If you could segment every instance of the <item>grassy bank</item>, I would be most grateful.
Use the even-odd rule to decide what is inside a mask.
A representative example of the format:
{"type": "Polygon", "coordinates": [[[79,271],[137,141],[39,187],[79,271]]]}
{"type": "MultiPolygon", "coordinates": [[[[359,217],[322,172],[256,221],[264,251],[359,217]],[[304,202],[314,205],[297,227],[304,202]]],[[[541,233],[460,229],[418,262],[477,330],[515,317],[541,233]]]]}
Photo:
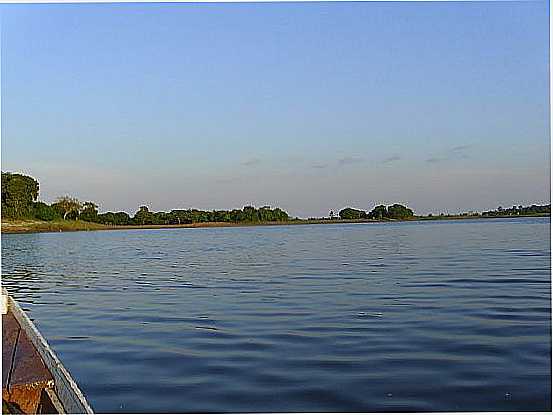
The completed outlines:
{"type": "MultiPolygon", "coordinates": [[[[299,220],[298,219],[282,222],[243,222],[239,223],[219,222],[209,222],[175,225],[123,225],[119,226],[98,224],[79,220],[61,220],[49,222],[34,220],[2,220],[1,225],[1,233],[23,233],[56,232],[85,231],[136,229],[152,229],[185,228],[227,227],[291,225],[322,224],[374,223],[383,222],[394,222],[399,221],[390,219],[381,221],[364,219],[356,220],[343,220],[339,219],[329,220],[299,220]]],[[[459,220],[498,219],[504,218],[525,217],[548,217],[548,214],[535,214],[537,215],[515,216],[435,216],[430,217],[426,216],[416,216],[405,221],[459,220]]]]}
{"type": "Polygon", "coordinates": [[[106,225],[77,220],[61,220],[48,222],[44,221],[30,220],[2,220],[1,229],[1,233],[21,233],[54,232],[86,231],[109,230],[142,229],[192,228],[217,227],[261,226],[308,223],[312,221],[269,222],[245,223],[214,222],[194,223],[190,224],[174,225],[106,225]]]}
{"type": "Polygon", "coordinates": [[[1,227],[1,233],[23,233],[46,232],[56,232],[98,230],[106,229],[110,229],[110,227],[105,225],[87,222],[78,220],[74,221],[65,220],[46,222],[47,221],[29,220],[2,220],[1,227]]]}
{"type": "Polygon", "coordinates": [[[282,225],[328,224],[331,223],[355,223],[376,222],[369,220],[295,220],[275,222],[242,222],[238,223],[228,222],[204,222],[188,224],[156,225],[106,225],[77,220],[61,220],[48,222],[35,220],[2,220],[1,229],[1,233],[27,233],[50,232],[88,231],[105,230],[146,229],[196,228],[223,227],[275,226],[282,225]]]}

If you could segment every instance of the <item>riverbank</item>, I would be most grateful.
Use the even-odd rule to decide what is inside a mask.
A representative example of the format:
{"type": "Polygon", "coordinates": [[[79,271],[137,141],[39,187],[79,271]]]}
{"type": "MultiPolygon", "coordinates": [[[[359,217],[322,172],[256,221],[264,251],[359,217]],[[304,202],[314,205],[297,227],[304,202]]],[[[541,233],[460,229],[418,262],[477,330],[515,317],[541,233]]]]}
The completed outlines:
{"type": "MultiPolygon", "coordinates": [[[[137,229],[159,229],[182,228],[226,227],[261,226],[301,224],[331,222],[329,221],[309,221],[309,220],[278,222],[246,222],[240,223],[218,222],[206,222],[187,224],[141,225],[105,225],[78,220],[74,221],[68,220],[62,220],[49,222],[33,220],[21,220],[17,221],[3,220],[1,224],[1,233],[5,234],[18,233],[62,232],[81,231],[116,230],[137,229]]],[[[358,222],[356,221],[346,221],[349,222],[358,222]]]]}
{"type": "Polygon", "coordinates": [[[77,231],[119,230],[138,229],[160,229],[183,228],[235,227],[264,226],[293,225],[312,224],[345,223],[353,223],[376,222],[378,221],[364,220],[295,220],[275,222],[242,222],[238,223],[226,222],[203,222],[188,224],[138,225],[105,225],[78,220],[74,221],[66,220],[53,221],[51,222],[32,220],[25,220],[17,221],[3,220],[1,224],[1,233],[7,234],[16,233],[66,232],[77,231]]]}
{"type": "MultiPolygon", "coordinates": [[[[396,222],[401,220],[350,220],[334,219],[314,220],[294,219],[294,220],[275,222],[243,222],[239,223],[219,222],[205,222],[188,224],[158,225],[106,225],[78,220],[62,220],[49,222],[33,220],[2,220],[1,225],[1,233],[6,234],[23,233],[60,232],[85,231],[114,230],[139,229],[160,229],[183,228],[230,227],[261,226],[295,225],[316,224],[340,224],[363,223],[396,222]]],[[[524,217],[548,217],[551,215],[545,214],[538,214],[536,215],[514,216],[463,216],[459,215],[455,216],[417,216],[402,221],[422,221],[445,220],[463,220],[494,219],[524,217]]]]}

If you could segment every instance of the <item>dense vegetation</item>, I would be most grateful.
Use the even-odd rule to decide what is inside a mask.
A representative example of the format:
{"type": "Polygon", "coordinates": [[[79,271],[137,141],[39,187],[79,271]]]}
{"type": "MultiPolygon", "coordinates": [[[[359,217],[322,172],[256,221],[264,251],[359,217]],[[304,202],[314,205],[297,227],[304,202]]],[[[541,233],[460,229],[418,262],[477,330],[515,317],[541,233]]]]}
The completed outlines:
{"type": "Polygon", "coordinates": [[[33,208],[34,208],[33,202],[37,200],[39,189],[38,182],[31,177],[19,174],[1,173],[1,208],[3,217],[24,218],[34,216],[33,208]]]}
{"type": "Polygon", "coordinates": [[[50,205],[38,200],[39,183],[31,177],[22,175],[2,172],[2,218],[17,219],[38,219],[44,221],[51,221],[64,219],[77,220],[110,225],[164,225],[185,224],[205,222],[263,222],[286,221],[290,218],[287,213],[279,208],[246,206],[242,209],[205,211],[196,209],[178,210],[173,210],[169,212],[151,212],[147,206],[141,206],[132,218],[127,212],[113,212],[99,213],[97,204],[89,201],[82,203],[77,199],[67,196],[60,197],[50,205]]]}
{"type": "Polygon", "coordinates": [[[90,211],[90,217],[84,218],[81,215],[81,219],[104,224],[119,225],[152,225],[175,224],[184,224],[208,222],[258,222],[287,221],[289,218],[287,213],[279,208],[272,208],[265,206],[257,209],[252,206],[246,206],[242,209],[235,209],[230,211],[222,210],[206,211],[194,209],[180,210],[173,210],[169,212],[150,212],[147,206],[141,206],[132,218],[125,212],[109,212],[100,214],[90,211]]]}
{"type": "Polygon", "coordinates": [[[368,219],[379,220],[388,219],[403,220],[415,217],[414,216],[414,212],[410,209],[400,204],[394,204],[387,207],[383,205],[375,206],[372,211],[368,212],[361,210],[349,208],[342,209],[339,213],[340,218],[349,220],[368,219]]]}
{"type": "Polygon", "coordinates": [[[500,206],[495,210],[488,211],[482,212],[482,216],[518,216],[523,215],[528,216],[535,215],[550,214],[550,209],[551,205],[549,204],[547,205],[533,205],[525,207],[520,205],[505,209],[500,206]]]}

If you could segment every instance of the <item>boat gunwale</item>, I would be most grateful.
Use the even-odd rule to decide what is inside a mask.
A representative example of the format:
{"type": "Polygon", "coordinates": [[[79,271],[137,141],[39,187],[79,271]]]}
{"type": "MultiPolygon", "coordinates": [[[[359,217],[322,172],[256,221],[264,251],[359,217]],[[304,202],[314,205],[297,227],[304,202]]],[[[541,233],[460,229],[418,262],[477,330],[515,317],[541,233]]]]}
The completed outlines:
{"type": "Polygon", "coordinates": [[[2,295],[6,295],[8,308],[12,313],[35,347],[46,366],[54,378],[54,389],[57,396],[63,406],[66,413],[78,413],[93,414],[94,412],[80,388],[63,364],[33,323],[19,305],[16,300],[8,294],[4,287],[2,287],[2,295]]]}

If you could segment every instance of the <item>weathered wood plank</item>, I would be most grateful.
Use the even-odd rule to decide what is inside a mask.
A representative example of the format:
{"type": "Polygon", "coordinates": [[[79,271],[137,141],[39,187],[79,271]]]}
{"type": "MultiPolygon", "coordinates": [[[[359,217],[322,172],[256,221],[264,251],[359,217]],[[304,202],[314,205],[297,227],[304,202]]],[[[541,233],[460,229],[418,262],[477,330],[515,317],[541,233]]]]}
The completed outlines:
{"type": "Polygon", "coordinates": [[[53,378],[33,345],[23,330],[19,330],[13,358],[13,368],[9,376],[8,387],[7,393],[3,392],[3,397],[12,404],[16,405],[25,413],[30,414],[37,413],[41,398],[42,390],[46,387],[53,386],[53,378]]]}
{"type": "Polygon", "coordinates": [[[9,397],[7,400],[10,404],[14,405],[20,409],[23,413],[28,414],[36,414],[39,406],[41,395],[43,388],[41,387],[29,387],[26,385],[18,385],[9,388],[9,397]]]}
{"type": "Polygon", "coordinates": [[[39,406],[36,413],[43,414],[65,414],[66,412],[63,406],[52,388],[43,389],[39,406]]]}
{"type": "Polygon", "coordinates": [[[20,330],[19,337],[16,346],[13,364],[13,369],[9,381],[9,388],[11,393],[12,388],[18,386],[25,386],[29,389],[39,388],[43,388],[47,386],[53,386],[53,378],[41,358],[36,349],[24,331],[20,330]]]}
{"type": "Polygon", "coordinates": [[[9,376],[12,365],[13,358],[18,335],[20,330],[19,324],[11,312],[10,313],[2,315],[2,383],[3,387],[7,387],[9,380],[9,376]]]}
{"type": "Polygon", "coordinates": [[[19,414],[24,414],[24,413],[21,409],[16,403],[12,403],[8,401],[9,397],[7,394],[7,390],[4,392],[3,390],[2,413],[5,414],[10,414],[14,415],[19,414]]]}

